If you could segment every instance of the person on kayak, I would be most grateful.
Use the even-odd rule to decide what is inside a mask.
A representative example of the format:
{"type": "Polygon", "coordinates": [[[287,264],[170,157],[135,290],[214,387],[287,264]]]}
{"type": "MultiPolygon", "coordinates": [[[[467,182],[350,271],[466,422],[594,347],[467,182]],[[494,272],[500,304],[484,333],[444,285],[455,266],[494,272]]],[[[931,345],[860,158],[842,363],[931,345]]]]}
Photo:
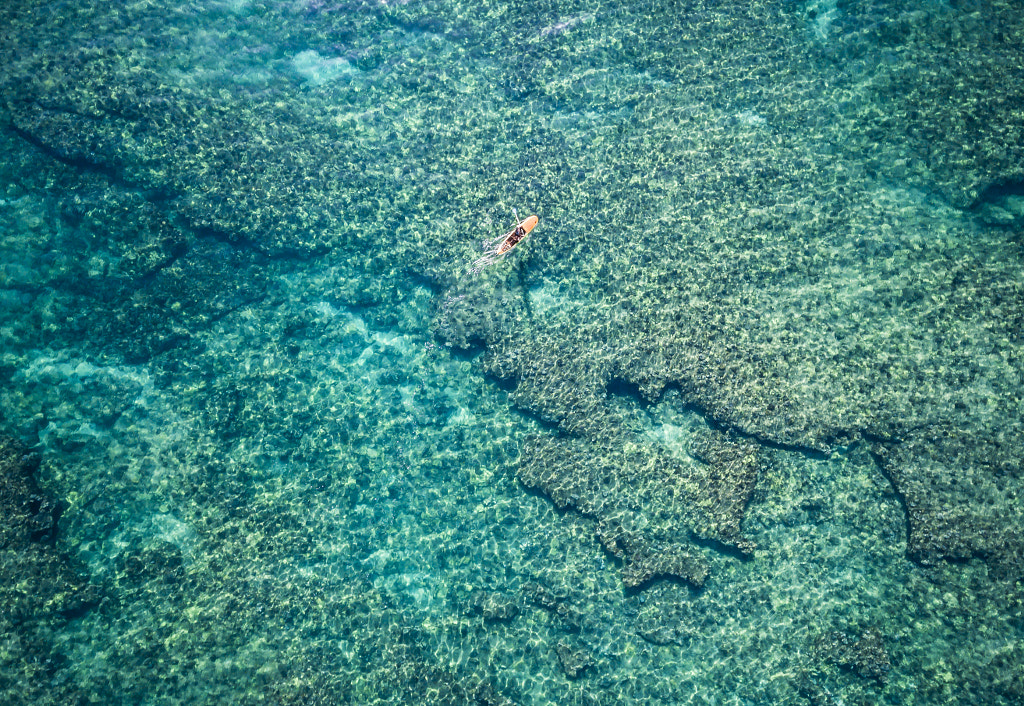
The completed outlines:
{"type": "Polygon", "coordinates": [[[532,215],[520,222],[517,211],[513,208],[516,224],[512,229],[501,236],[484,244],[485,254],[474,262],[470,272],[477,273],[506,255],[515,247],[526,238],[539,221],[537,215],[532,215]]]}

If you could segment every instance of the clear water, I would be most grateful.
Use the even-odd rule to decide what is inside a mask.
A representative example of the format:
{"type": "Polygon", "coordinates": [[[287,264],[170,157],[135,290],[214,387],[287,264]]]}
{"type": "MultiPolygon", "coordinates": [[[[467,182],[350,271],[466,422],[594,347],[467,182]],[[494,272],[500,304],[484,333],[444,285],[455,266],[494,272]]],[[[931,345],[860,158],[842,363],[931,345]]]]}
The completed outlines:
{"type": "Polygon", "coordinates": [[[38,457],[34,491],[62,503],[56,534],[26,543],[20,524],[3,550],[0,686],[6,704],[403,704],[1012,704],[1024,700],[1024,634],[1019,555],[1019,461],[977,466],[979,492],[941,487],[1009,550],[974,543],[955,561],[908,555],[908,507],[873,446],[944,425],[1013,445],[1021,436],[1021,154],[1022,24],[1012,4],[758,3],[506,3],[159,1],[134,3],[14,2],[0,19],[18,30],[3,40],[0,184],[0,430],[38,457]],[[723,430],[758,446],[759,472],[740,527],[755,550],[744,554],[650,509],[623,488],[612,512],[691,545],[708,564],[703,588],[661,575],[638,589],[623,588],[622,563],[596,536],[610,515],[563,507],[518,477],[538,439],[576,438],[600,462],[602,438],[588,422],[614,418],[616,440],[698,469],[700,440],[723,430]],[[541,216],[532,236],[481,275],[466,273],[483,243],[509,228],[512,208],[541,216]],[[887,668],[877,675],[850,656],[879,634],[887,668]],[[963,101],[938,94],[959,84],[963,101]]]}

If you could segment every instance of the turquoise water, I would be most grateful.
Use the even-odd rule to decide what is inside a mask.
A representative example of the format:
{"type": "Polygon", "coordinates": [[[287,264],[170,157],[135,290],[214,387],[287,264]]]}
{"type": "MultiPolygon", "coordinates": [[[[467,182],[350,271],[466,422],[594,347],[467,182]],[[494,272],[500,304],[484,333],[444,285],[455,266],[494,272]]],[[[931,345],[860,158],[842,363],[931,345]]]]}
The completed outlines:
{"type": "Polygon", "coordinates": [[[0,141],[0,499],[7,522],[0,539],[0,701],[15,704],[1011,704],[1024,702],[1023,486],[1024,282],[1024,15],[1018,3],[748,2],[333,2],[329,1],[18,2],[0,9],[0,141]],[[471,266],[513,224],[512,209],[540,220],[527,239],[478,273],[471,266]]]}

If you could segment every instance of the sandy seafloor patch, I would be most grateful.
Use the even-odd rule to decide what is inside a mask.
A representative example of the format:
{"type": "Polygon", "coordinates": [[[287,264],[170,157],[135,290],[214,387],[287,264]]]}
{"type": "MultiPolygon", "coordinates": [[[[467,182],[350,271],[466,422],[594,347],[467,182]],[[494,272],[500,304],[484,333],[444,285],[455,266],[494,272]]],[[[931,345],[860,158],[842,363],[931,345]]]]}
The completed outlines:
{"type": "Polygon", "coordinates": [[[0,499],[10,520],[0,547],[0,700],[14,704],[1012,704],[1024,701],[1021,491],[1024,182],[1022,24],[1011,3],[680,3],[154,2],[10,3],[0,71],[0,430],[5,436],[0,499]],[[482,241],[503,231],[512,207],[541,214],[537,231],[507,258],[478,276],[465,274],[482,241]],[[628,567],[679,550],[704,562],[704,584],[667,571],[625,588],[628,567]],[[737,450],[756,449],[751,491],[717,484],[737,450]],[[539,467],[559,470],[536,487],[521,481],[539,467]]]}

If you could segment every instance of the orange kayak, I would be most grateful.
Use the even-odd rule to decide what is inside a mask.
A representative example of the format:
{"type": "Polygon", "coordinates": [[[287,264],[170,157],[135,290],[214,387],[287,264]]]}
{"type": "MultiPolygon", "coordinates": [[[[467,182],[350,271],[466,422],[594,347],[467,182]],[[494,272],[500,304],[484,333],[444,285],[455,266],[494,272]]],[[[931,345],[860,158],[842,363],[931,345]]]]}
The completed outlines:
{"type": "Polygon", "coordinates": [[[501,236],[488,241],[484,246],[485,254],[473,263],[470,272],[478,273],[484,268],[496,262],[508,253],[530,233],[538,223],[539,219],[536,215],[532,215],[522,221],[519,221],[513,229],[501,236]]]}
{"type": "Polygon", "coordinates": [[[505,235],[501,241],[496,251],[496,255],[503,255],[513,248],[527,236],[538,223],[540,219],[535,215],[531,215],[518,224],[515,228],[505,235]]]}

